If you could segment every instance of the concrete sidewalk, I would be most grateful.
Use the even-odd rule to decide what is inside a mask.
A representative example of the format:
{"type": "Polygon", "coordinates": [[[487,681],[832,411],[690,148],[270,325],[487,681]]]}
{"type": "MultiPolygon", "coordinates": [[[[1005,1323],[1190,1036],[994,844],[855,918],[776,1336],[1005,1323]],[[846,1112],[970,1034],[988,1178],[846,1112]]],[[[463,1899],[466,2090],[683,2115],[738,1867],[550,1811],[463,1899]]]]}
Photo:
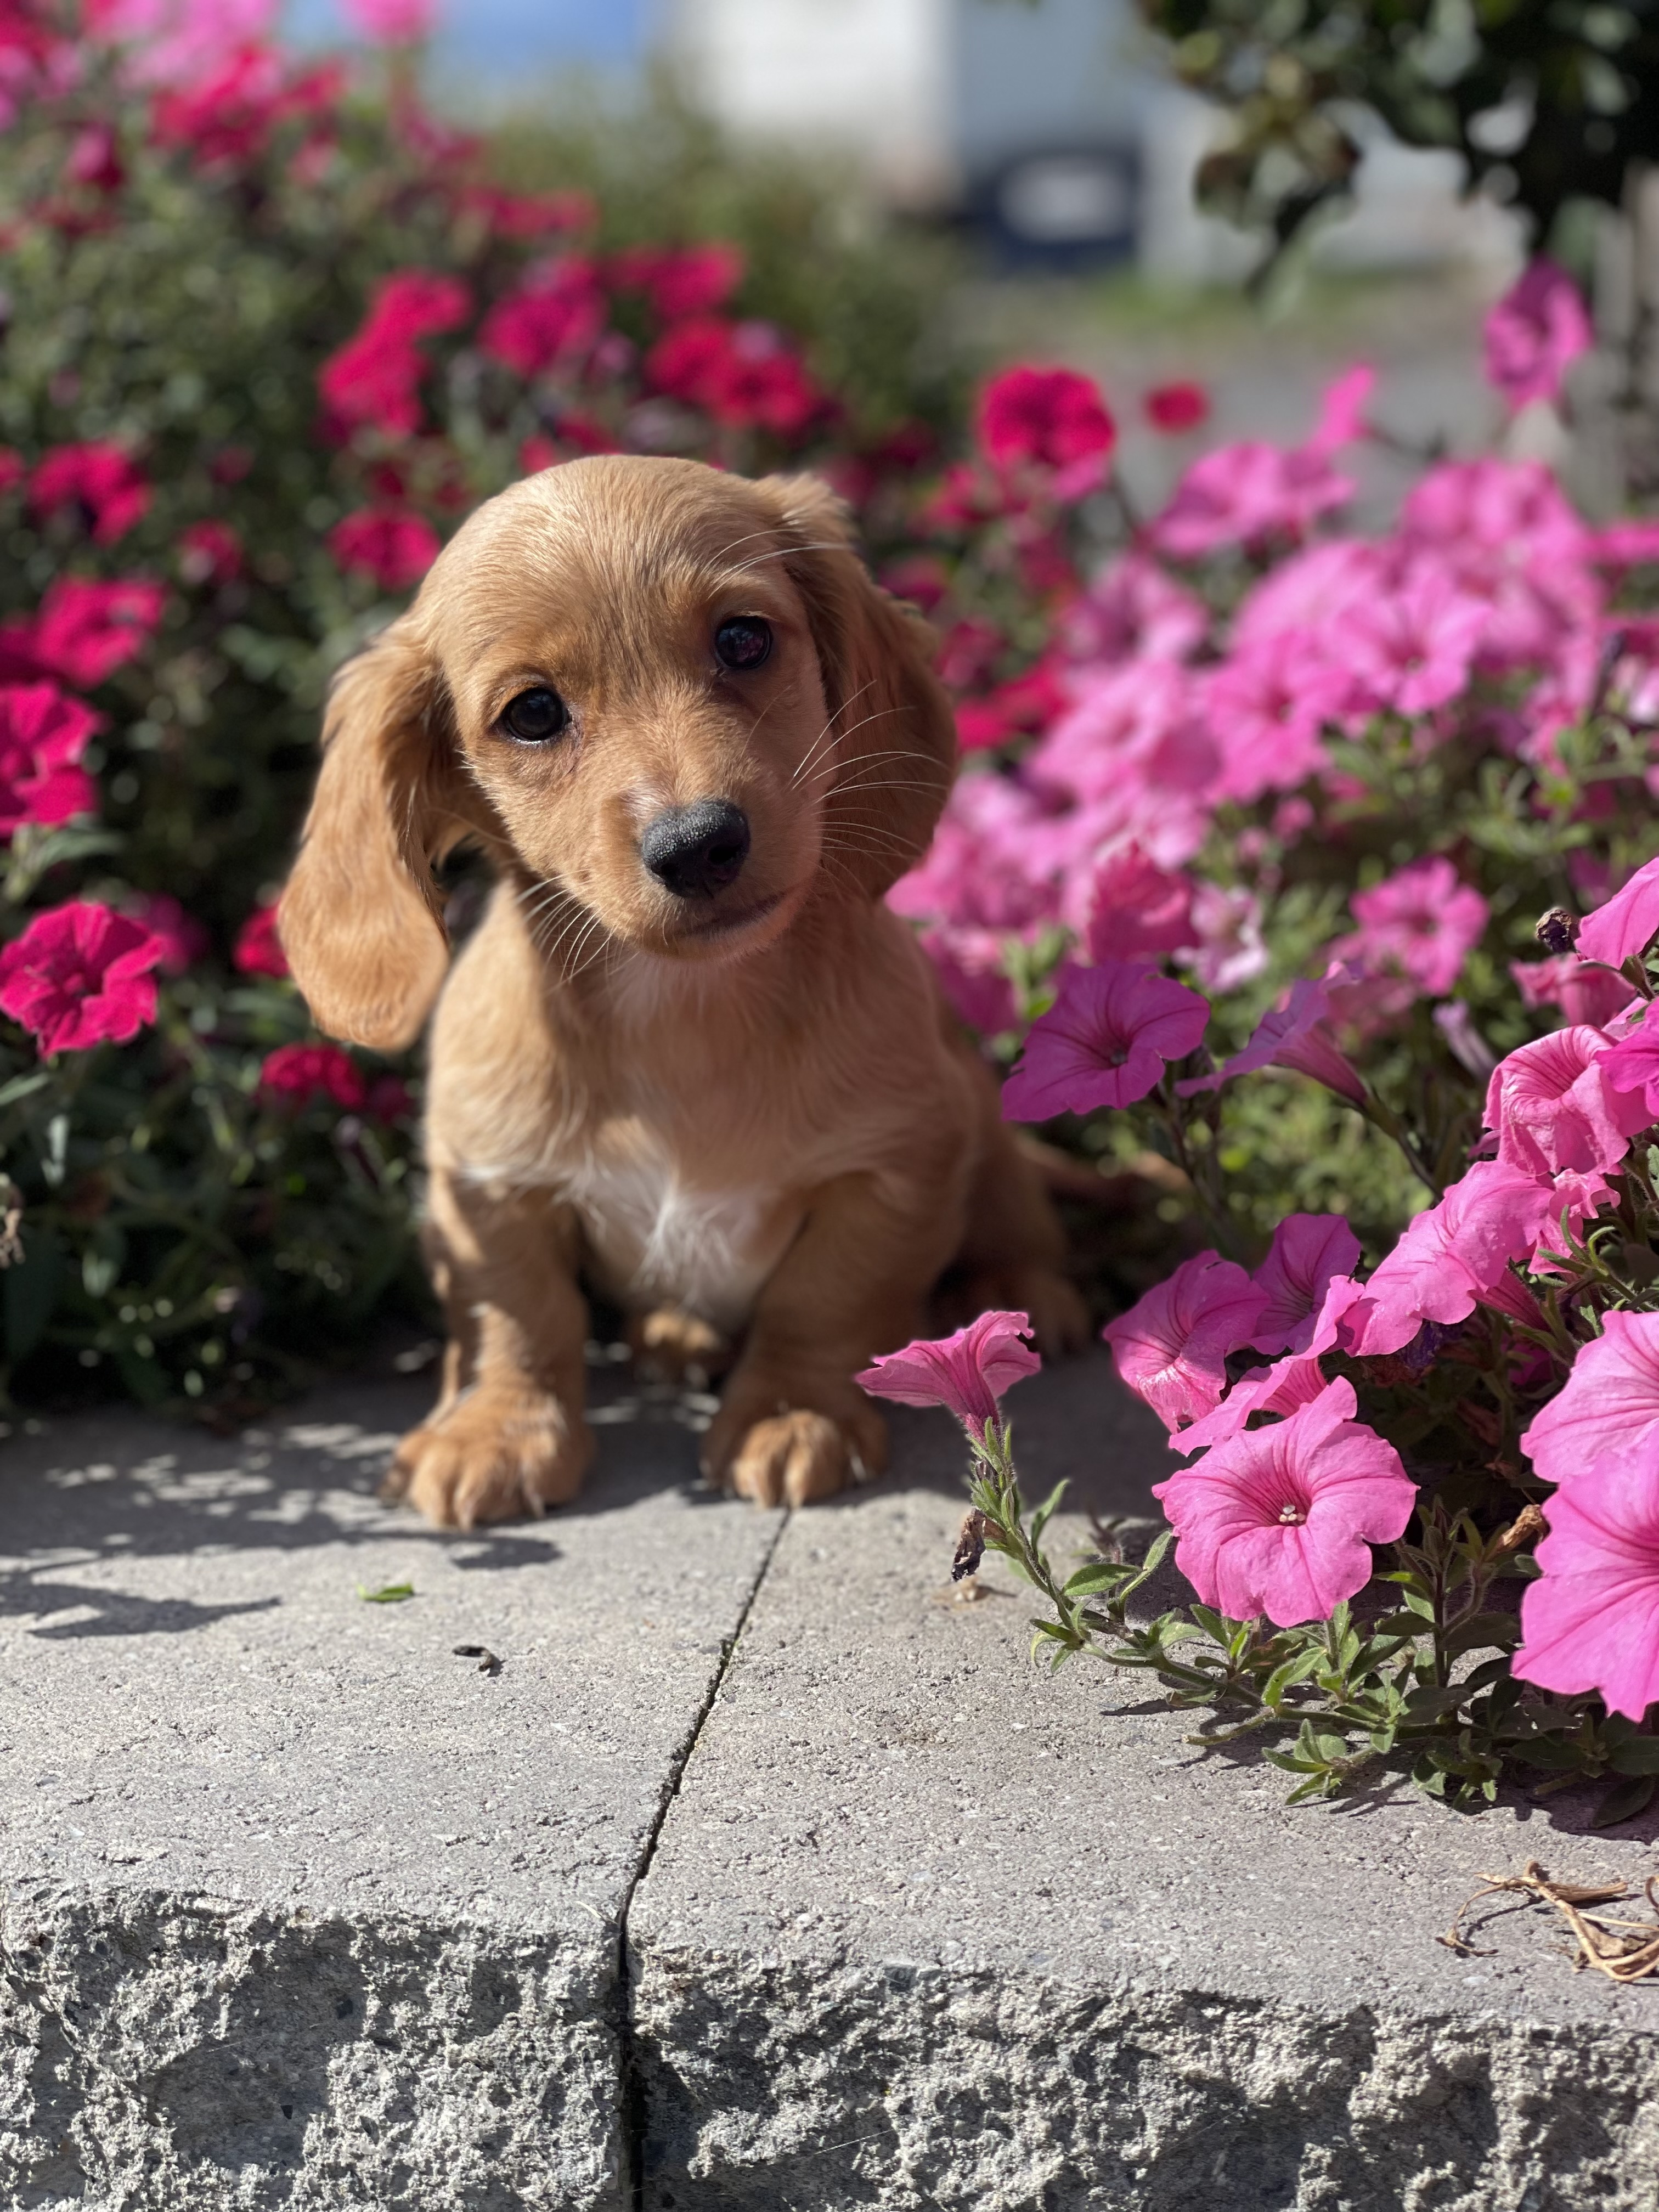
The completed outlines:
{"type": "MultiPolygon", "coordinates": [[[[696,1490],[687,1409],[615,1394],[601,1409],[602,1462],[578,1511],[475,1537],[443,1536],[372,1498],[388,1442],[426,1394],[364,1386],[231,1446],[125,1418],[73,1424],[9,1447],[0,1478],[1,2203],[24,2208],[649,2208],[914,2207],[1488,2212],[1652,2206],[1659,2197],[1659,1990],[1575,1978],[1540,1915],[1515,1909],[1486,1923],[1492,1955],[1462,1959],[1433,1941],[1486,1869],[1647,1874],[1656,1826],[1585,1838],[1583,1806],[1513,1804],[1468,1821],[1408,1794],[1287,1811],[1275,1770],[1200,1759],[1142,1680],[1079,1665],[1053,1680],[1027,1663],[1026,1606],[999,1564],[980,1604],[952,1602],[946,1572],[961,1502],[962,1448],[942,1418],[897,1416],[897,1473],[866,1492],[785,1522],[696,1490]],[[407,1580],[415,1597],[377,1607],[357,1592],[407,1580]],[[486,1645],[499,1672],[453,1655],[456,1644],[486,1645]]],[[[1023,1386],[1011,1404],[1031,1489],[1068,1472],[1097,1510],[1144,1512],[1162,1440],[1092,1361],[1023,1386]]]]}

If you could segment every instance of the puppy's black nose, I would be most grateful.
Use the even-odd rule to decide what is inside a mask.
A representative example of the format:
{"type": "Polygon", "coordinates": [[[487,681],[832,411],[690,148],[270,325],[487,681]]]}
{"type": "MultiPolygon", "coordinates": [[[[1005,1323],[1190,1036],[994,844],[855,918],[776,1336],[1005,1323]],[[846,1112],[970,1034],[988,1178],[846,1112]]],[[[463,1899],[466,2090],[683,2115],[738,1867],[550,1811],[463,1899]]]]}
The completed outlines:
{"type": "Polygon", "coordinates": [[[746,816],[736,805],[723,799],[707,799],[665,811],[647,826],[640,841],[641,857],[647,871],[677,896],[708,896],[731,884],[742,871],[750,847],[750,830],[746,816]]]}

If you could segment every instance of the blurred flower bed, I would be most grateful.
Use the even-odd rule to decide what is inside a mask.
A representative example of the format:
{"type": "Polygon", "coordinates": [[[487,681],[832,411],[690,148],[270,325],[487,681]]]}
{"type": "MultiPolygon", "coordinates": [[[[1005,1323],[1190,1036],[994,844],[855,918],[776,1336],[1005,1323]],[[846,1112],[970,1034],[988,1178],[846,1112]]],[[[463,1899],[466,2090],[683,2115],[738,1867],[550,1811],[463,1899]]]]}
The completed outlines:
{"type": "MultiPolygon", "coordinates": [[[[1642,1716],[1659,1689],[1659,1062],[1644,1020],[1658,927],[1659,524],[1589,525],[1538,463],[1427,453],[1390,528],[1353,533],[1352,457],[1370,439],[1410,450],[1363,366],[1336,381],[1300,445],[1207,445],[1201,380],[1132,396],[1188,462],[1164,509],[1140,514],[1115,468],[1114,396],[1067,369],[1023,365],[988,380],[960,426],[949,374],[928,358],[927,291],[882,243],[818,237],[800,280],[811,199],[733,206],[731,236],[684,227],[720,191],[640,184],[549,180],[547,146],[519,147],[515,184],[419,106],[408,58],[303,64],[270,41],[264,9],[94,0],[74,22],[45,2],[0,15],[8,317],[0,364],[0,799],[5,914],[0,954],[0,1255],[8,1390],[24,1405],[109,1387],[230,1419],[421,1292],[410,1237],[419,1073],[316,1040],[286,973],[270,912],[307,795],[327,676],[400,605],[468,507],[524,471],[605,450],[691,453],[733,468],[817,467],[849,500],[883,580],[928,612],[957,708],[964,766],[928,859],[893,891],[1066,1187],[1109,1201],[1077,1215],[1105,1304],[1115,1357],[1185,1461],[1162,1493],[1197,1607],[1133,1628],[1123,1608],[1141,1571],[1105,1554],[1060,1579],[1021,1509],[999,1419],[976,1413],[983,1526],[1050,1599],[1049,1643],[1153,1668],[1185,1698],[1293,1738],[1277,1755],[1319,1791],[1402,1749],[1425,1787],[1479,1799],[1512,1762],[1613,1778],[1624,1818],[1659,1771],[1642,1716]],[[1376,1615],[1375,1543],[1401,1609],[1376,1615]],[[1501,1578],[1526,1582],[1520,1611],[1486,1601],[1501,1578]]],[[[1514,410],[1553,404],[1590,332],[1571,282],[1538,262],[1487,323],[1495,446],[1514,410]]],[[[419,14],[364,3],[366,20],[401,36],[419,14]]]]}

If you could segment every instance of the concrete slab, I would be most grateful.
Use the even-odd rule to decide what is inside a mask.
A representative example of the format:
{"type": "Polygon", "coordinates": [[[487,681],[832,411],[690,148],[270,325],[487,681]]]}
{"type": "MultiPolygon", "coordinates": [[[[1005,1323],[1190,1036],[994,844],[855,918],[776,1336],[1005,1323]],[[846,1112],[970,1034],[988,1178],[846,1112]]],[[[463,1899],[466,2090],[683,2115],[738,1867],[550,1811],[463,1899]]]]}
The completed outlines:
{"type": "MultiPolygon", "coordinates": [[[[1027,1607],[1000,1563],[986,1577],[1002,1593],[968,1609],[942,1601],[960,1505],[961,1447],[942,1418],[904,1419],[902,1490],[889,1486],[793,1519],[779,1545],[628,1915],[635,2051],[645,2094],[644,2203],[662,2212],[975,2207],[975,2212],[1540,2212],[1578,2206],[1649,2211],[1659,2199],[1659,1990],[1572,1975],[1553,1926],[1534,1910],[1487,1911],[1481,1957],[1462,1958],[1434,1942],[1482,1876],[1537,1856],[1558,1875],[1651,1873],[1654,1823],[1616,1838],[1582,1834],[1585,1805],[1511,1803],[1475,1820],[1432,1807],[1409,1790],[1330,1808],[1285,1808],[1286,1778],[1268,1766],[1202,1758],[1144,1678],[1077,1666],[1054,1679],[1027,1664],[1027,1607]]],[[[1076,1474],[1098,1507],[1146,1510],[1144,1481],[1165,1455],[1097,1366],[1083,1364],[1024,1386],[1011,1402],[1030,1485],[1076,1474]]]]}
{"type": "Polygon", "coordinates": [[[437,2212],[613,2206],[628,2200],[619,1925],[670,1786],[774,1539],[778,1518],[693,1490],[694,1443],[672,1408],[616,1397],[601,1410],[602,1462],[578,1510],[536,1525],[443,1536],[372,1496],[390,1441],[428,1401],[425,1386],[344,1389],[284,1425],[226,1443],[112,1415],[14,1443],[0,1484],[0,2204],[141,2212],[386,2205],[437,2212]],[[375,1606],[357,1593],[408,1580],[412,1600],[375,1606]],[[500,1672],[453,1655],[458,1644],[487,1645],[500,1672]]]}

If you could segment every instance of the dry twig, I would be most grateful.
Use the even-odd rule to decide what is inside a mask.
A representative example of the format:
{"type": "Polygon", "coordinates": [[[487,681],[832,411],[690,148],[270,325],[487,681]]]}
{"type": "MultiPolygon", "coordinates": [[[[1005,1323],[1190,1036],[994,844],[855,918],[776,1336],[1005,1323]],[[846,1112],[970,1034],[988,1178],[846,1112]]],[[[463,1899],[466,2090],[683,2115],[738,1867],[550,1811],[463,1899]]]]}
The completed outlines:
{"type": "Polygon", "coordinates": [[[1484,1898],[1501,1893],[1522,1893],[1554,1907],[1565,1919],[1576,1940],[1575,1972],[1588,1966],[1619,1984],[1637,1981],[1659,1974],[1659,1899],[1653,1877],[1647,1878],[1641,1893],[1656,1916],[1650,1919],[1627,1920],[1585,1909],[1621,1901],[1635,1894],[1626,1881],[1589,1885],[1552,1881],[1536,1860],[1529,1860],[1519,1876],[1486,1876],[1486,1886],[1464,1902],[1448,1930],[1435,1939],[1463,1955],[1491,1955],[1490,1952],[1478,1952],[1462,1930],[1466,1914],[1484,1898]]]}

